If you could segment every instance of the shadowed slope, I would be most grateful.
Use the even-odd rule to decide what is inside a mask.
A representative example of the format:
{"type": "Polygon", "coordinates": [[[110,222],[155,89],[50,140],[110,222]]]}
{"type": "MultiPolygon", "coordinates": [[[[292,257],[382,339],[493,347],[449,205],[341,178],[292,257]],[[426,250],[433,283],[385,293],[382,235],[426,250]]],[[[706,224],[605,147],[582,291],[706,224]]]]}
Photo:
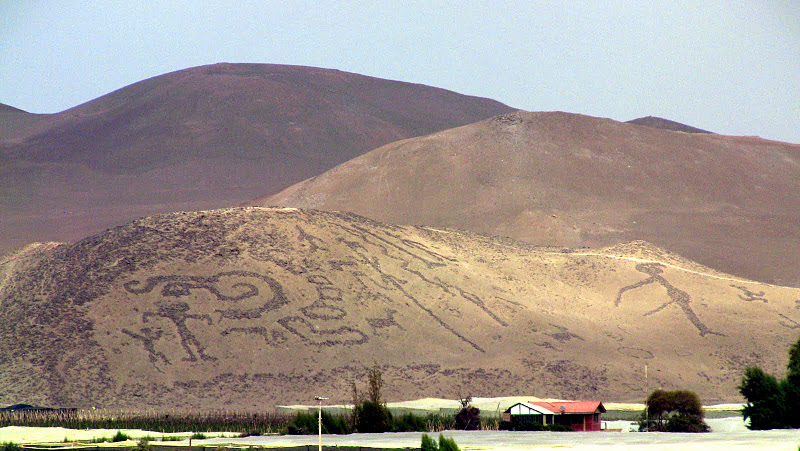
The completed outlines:
{"type": "Polygon", "coordinates": [[[8,113],[17,114],[21,113],[30,114],[20,109],[12,106],[0,103],[0,118],[4,119],[8,113]]]}
{"type": "Polygon", "coordinates": [[[335,403],[349,400],[351,381],[362,378],[375,361],[383,370],[388,400],[448,396],[464,392],[479,396],[526,394],[542,397],[641,400],[643,365],[650,363],[650,386],[693,388],[708,402],[739,400],[736,387],[745,366],[757,364],[774,373],[785,364],[785,350],[800,333],[796,305],[800,290],[760,284],[719,273],[641,242],[597,250],[544,249],[463,232],[385,225],[355,215],[302,210],[250,208],[171,214],[142,219],[72,244],[34,246],[0,262],[0,405],[22,400],[41,405],[125,407],[196,407],[257,408],[275,404],[308,402],[312,393],[327,393],[335,403]]]}
{"type": "Polygon", "coordinates": [[[626,121],[626,123],[641,125],[662,129],[674,131],[679,131],[689,133],[711,133],[711,132],[674,121],[658,117],[650,116],[644,117],[626,121]]]}
{"type": "Polygon", "coordinates": [[[127,220],[159,212],[228,206],[279,190],[386,143],[469,123],[512,110],[501,103],[421,85],[391,81],[328,69],[262,64],[218,64],[179,71],[141,81],[64,112],[50,115],[13,114],[22,119],[0,126],[0,230],[0,253],[12,245],[45,240],[74,240],[127,220]]]}
{"type": "Polygon", "coordinates": [[[428,136],[391,143],[268,198],[254,203],[350,211],[385,222],[460,228],[519,239],[534,244],[568,246],[602,246],[642,239],[726,272],[773,283],[800,285],[800,253],[796,252],[800,236],[800,146],[754,138],[680,133],[574,114],[518,112],[428,136]]]}

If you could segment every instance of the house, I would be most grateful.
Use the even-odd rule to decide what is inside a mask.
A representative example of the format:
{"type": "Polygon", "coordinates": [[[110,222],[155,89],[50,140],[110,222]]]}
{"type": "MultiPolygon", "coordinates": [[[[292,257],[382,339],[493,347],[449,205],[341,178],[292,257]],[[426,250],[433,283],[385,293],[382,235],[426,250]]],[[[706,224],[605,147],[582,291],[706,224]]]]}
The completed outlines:
{"type": "Polygon", "coordinates": [[[521,402],[513,405],[503,413],[503,419],[514,424],[533,422],[544,425],[557,424],[570,426],[576,431],[601,431],[601,416],[606,410],[601,401],[575,401],[573,402],[521,402]]]}

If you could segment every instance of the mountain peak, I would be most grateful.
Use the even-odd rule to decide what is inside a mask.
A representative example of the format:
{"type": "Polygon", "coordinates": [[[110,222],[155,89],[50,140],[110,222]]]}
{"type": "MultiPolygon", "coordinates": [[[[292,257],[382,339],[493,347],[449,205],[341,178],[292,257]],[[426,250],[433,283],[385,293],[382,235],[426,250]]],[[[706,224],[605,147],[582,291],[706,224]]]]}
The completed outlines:
{"type": "Polygon", "coordinates": [[[688,133],[714,133],[709,131],[694,127],[664,118],[653,116],[648,116],[626,121],[627,123],[674,131],[678,131],[688,133]]]}
{"type": "Polygon", "coordinates": [[[11,113],[16,113],[31,114],[23,110],[6,104],[0,103],[0,114],[11,113]]]}

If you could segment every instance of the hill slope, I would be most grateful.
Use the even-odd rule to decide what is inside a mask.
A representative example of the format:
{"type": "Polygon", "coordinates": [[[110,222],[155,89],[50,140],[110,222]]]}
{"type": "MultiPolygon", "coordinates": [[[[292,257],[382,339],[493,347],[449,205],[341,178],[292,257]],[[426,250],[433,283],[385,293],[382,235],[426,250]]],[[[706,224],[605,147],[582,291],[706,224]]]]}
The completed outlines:
{"type": "Polygon", "coordinates": [[[800,201],[800,145],[721,135],[680,133],[575,114],[518,112],[428,136],[391,143],[254,204],[350,211],[385,222],[457,228],[510,237],[536,244],[566,246],[605,246],[633,240],[645,240],[725,272],[772,283],[800,285],[800,201]]]}
{"type": "Polygon", "coordinates": [[[708,402],[739,400],[735,388],[746,365],[759,364],[769,371],[782,372],[786,350],[800,332],[797,309],[800,290],[760,284],[727,276],[640,242],[599,250],[543,249],[462,232],[385,225],[355,215],[302,210],[249,208],[171,214],[142,219],[72,244],[34,246],[1,262],[0,316],[0,404],[18,402],[62,406],[255,408],[273,404],[307,402],[313,394],[324,393],[338,403],[349,400],[351,381],[362,378],[375,361],[383,370],[388,400],[428,397],[528,395],[630,401],[643,399],[643,364],[650,364],[650,386],[692,388],[708,402]]]}
{"type": "Polygon", "coordinates": [[[628,123],[647,126],[662,129],[674,131],[679,131],[689,133],[711,133],[711,132],[674,121],[658,117],[650,116],[643,117],[627,121],[625,122],[628,123]]]}
{"type": "Polygon", "coordinates": [[[391,81],[328,69],[264,64],[217,64],[178,71],[139,82],[63,112],[47,116],[1,110],[0,143],[0,227],[0,252],[32,241],[77,239],[143,215],[161,212],[228,206],[279,190],[386,143],[481,120],[512,109],[498,102],[421,85],[391,81]]]}

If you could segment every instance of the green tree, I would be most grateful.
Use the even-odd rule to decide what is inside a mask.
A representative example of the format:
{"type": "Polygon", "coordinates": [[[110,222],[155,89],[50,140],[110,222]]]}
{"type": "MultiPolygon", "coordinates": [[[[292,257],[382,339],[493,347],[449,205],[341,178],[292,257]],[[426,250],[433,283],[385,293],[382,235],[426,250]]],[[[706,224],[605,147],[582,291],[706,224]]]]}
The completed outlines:
{"type": "Polygon", "coordinates": [[[421,441],[421,451],[438,451],[438,447],[435,439],[431,438],[428,434],[422,434],[421,441]]]}
{"type": "Polygon", "coordinates": [[[745,420],[750,419],[749,428],[759,430],[780,428],[784,427],[785,411],[785,395],[780,383],[774,376],[766,373],[760,367],[747,367],[742,382],[738,389],[748,402],[744,407],[742,412],[745,420]]]}
{"type": "Polygon", "coordinates": [[[353,383],[354,410],[353,417],[354,429],[359,432],[366,433],[376,433],[387,432],[391,430],[392,416],[382,399],[381,391],[383,384],[381,373],[376,364],[368,373],[368,385],[366,397],[359,392],[355,383],[353,383]]]}
{"type": "Polygon", "coordinates": [[[701,401],[695,393],[687,390],[681,390],[667,391],[658,389],[652,392],[646,400],[647,413],[652,423],[645,425],[649,430],[676,432],[705,432],[710,430],[704,421],[704,414],[701,401]]]}
{"type": "Polygon", "coordinates": [[[789,361],[787,367],[788,371],[786,378],[779,380],[773,375],[768,374],[758,367],[747,367],[738,389],[747,401],[742,413],[745,420],[750,419],[749,429],[800,428],[800,339],[789,348],[789,361]]]}
{"type": "Polygon", "coordinates": [[[797,342],[793,344],[789,351],[789,359],[787,376],[783,386],[786,404],[787,425],[791,428],[800,428],[800,337],[797,342]]]}
{"type": "Polygon", "coordinates": [[[455,439],[445,437],[440,433],[439,440],[439,451],[460,451],[460,449],[454,440],[455,439]]]}

